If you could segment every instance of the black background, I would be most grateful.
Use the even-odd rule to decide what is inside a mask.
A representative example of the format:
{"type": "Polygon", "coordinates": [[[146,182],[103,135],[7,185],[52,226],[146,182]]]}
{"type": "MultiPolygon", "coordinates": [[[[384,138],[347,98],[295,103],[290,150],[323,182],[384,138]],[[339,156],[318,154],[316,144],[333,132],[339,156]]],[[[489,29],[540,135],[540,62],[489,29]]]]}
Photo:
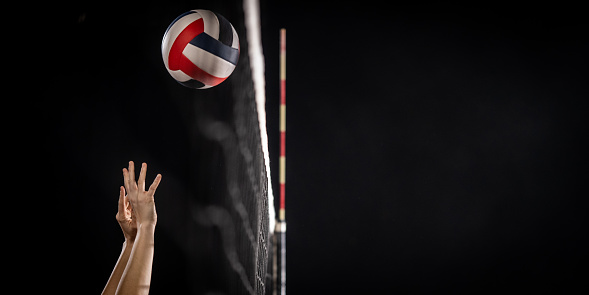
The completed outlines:
{"type": "MultiPolygon", "coordinates": [[[[509,291],[551,293],[587,287],[587,172],[586,141],[588,24],[579,7],[539,5],[524,6],[490,3],[460,7],[420,3],[403,5],[365,1],[353,4],[336,1],[307,2],[261,1],[262,27],[266,66],[268,127],[274,191],[278,199],[278,30],[287,27],[287,155],[288,287],[289,294],[370,293],[378,291],[409,293],[493,293],[509,291]]],[[[46,9],[38,44],[45,44],[35,75],[42,76],[21,90],[30,96],[21,123],[31,127],[20,134],[24,159],[30,162],[24,188],[39,211],[41,243],[35,250],[47,259],[37,263],[47,270],[67,269],[49,277],[55,283],[66,287],[74,283],[93,294],[101,291],[115,263],[123,238],[114,218],[122,169],[129,160],[149,163],[149,179],[162,172],[163,180],[157,196],[159,218],[152,288],[154,295],[181,292],[192,279],[183,258],[188,253],[178,238],[185,228],[178,204],[194,192],[190,163],[193,114],[188,110],[200,93],[178,85],[167,73],[161,60],[160,45],[164,30],[176,16],[190,9],[209,9],[221,13],[231,22],[230,1],[146,1],[127,3],[96,1],[46,9]]],[[[223,84],[206,91],[222,91],[223,84]]]]}

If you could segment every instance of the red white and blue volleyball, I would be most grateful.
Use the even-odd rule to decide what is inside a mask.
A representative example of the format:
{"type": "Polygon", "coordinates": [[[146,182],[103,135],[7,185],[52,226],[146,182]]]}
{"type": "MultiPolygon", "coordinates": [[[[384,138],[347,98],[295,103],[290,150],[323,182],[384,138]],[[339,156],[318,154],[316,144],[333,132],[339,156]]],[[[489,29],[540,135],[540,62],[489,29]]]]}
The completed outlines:
{"type": "Polygon", "coordinates": [[[166,68],[172,77],[181,84],[187,87],[198,89],[210,88],[219,84],[229,77],[237,65],[240,51],[238,35],[231,23],[219,14],[208,10],[192,10],[178,16],[169,26],[164,35],[161,46],[163,60],[166,68]]]}

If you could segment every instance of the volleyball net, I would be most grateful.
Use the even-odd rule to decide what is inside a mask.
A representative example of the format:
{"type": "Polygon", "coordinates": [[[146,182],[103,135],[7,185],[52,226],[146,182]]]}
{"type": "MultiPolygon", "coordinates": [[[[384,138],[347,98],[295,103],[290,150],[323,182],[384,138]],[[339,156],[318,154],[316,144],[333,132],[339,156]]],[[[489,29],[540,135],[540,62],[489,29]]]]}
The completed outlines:
{"type": "Polygon", "coordinates": [[[193,103],[191,120],[193,137],[191,144],[190,174],[196,181],[194,185],[195,197],[190,203],[193,228],[189,229],[192,253],[187,264],[189,274],[197,278],[191,292],[195,294],[272,294],[272,250],[271,233],[274,228],[274,204],[270,178],[265,109],[264,63],[262,50],[259,5],[257,0],[238,1],[217,1],[206,8],[220,13],[230,20],[240,38],[240,55],[238,64],[233,73],[223,84],[208,90],[199,90],[193,103]]]}

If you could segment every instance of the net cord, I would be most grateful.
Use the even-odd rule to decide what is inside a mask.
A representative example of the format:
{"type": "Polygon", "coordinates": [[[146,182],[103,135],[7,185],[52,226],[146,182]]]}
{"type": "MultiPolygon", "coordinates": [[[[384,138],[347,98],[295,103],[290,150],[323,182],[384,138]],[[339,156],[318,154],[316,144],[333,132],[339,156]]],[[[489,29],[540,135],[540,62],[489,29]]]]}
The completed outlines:
{"type": "Polygon", "coordinates": [[[268,188],[268,205],[269,226],[270,234],[274,232],[276,215],[274,205],[274,198],[271,183],[270,163],[268,145],[268,138],[266,124],[266,120],[265,103],[266,99],[265,92],[265,77],[264,70],[265,64],[262,47],[259,0],[244,0],[243,4],[247,37],[249,48],[249,55],[254,87],[255,98],[257,109],[259,126],[267,178],[268,188]]]}

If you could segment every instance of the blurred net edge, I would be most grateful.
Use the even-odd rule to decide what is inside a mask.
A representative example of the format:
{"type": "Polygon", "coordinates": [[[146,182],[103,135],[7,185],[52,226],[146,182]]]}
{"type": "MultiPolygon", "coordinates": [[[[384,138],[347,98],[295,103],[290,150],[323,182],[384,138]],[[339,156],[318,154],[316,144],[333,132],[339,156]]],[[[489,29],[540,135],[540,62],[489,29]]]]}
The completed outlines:
{"type": "MultiPolygon", "coordinates": [[[[275,225],[275,214],[273,194],[271,186],[267,131],[266,125],[264,59],[262,48],[259,0],[244,0],[224,7],[221,11],[228,14],[240,38],[241,53],[239,63],[231,77],[223,83],[230,85],[198,94],[205,99],[198,100],[195,107],[198,132],[203,135],[206,141],[213,142],[214,146],[210,148],[196,147],[195,152],[201,151],[201,155],[196,155],[200,171],[197,175],[209,175],[198,182],[211,188],[199,198],[198,212],[194,212],[193,217],[198,224],[217,229],[218,235],[212,243],[221,247],[209,247],[201,253],[209,257],[206,277],[214,281],[204,282],[207,294],[220,292],[230,294],[272,294],[272,237],[275,225]]],[[[200,269],[192,273],[203,274],[202,265],[192,264],[192,268],[200,269]]],[[[204,290],[200,287],[192,290],[200,293],[204,290]]]]}

